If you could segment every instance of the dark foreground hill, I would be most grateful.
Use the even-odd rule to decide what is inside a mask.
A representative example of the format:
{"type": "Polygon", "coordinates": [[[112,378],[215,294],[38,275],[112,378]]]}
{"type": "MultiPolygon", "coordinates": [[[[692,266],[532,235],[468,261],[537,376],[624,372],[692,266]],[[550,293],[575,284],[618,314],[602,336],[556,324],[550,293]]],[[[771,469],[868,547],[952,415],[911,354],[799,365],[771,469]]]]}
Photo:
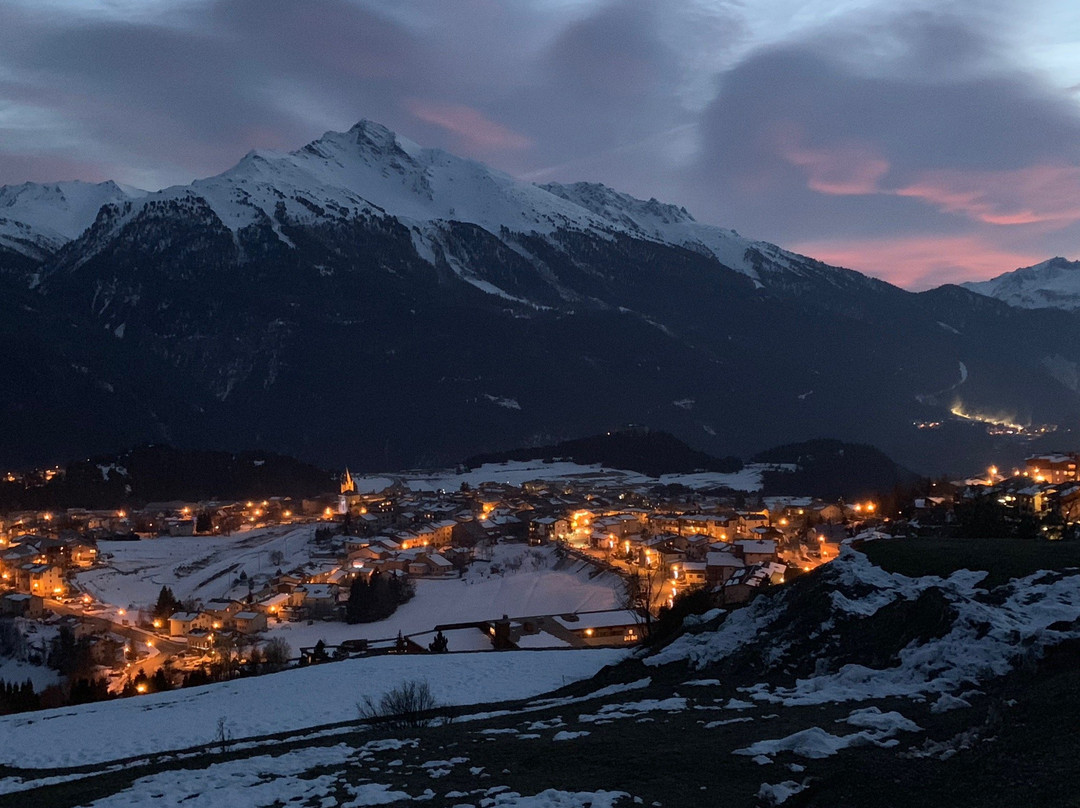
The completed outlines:
{"type": "Polygon", "coordinates": [[[610,468],[632,471],[655,477],[667,474],[706,471],[725,473],[737,472],[743,467],[742,461],[735,457],[718,458],[694,449],[669,433],[644,429],[629,429],[561,442],[557,444],[475,455],[465,460],[464,464],[469,467],[509,461],[546,460],[563,460],[584,465],[597,464],[610,468]]]}
{"type": "Polygon", "coordinates": [[[763,492],[770,495],[809,495],[831,500],[846,498],[850,500],[887,495],[899,487],[915,484],[920,479],[919,475],[899,465],[881,451],[871,446],[847,443],[836,440],[820,439],[781,446],[756,454],[751,461],[757,463],[781,464],[790,468],[765,471],[763,477],[763,492]]]}
{"type": "Polygon", "coordinates": [[[66,464],[63,473],[48,481],[31,479],[17,482],[0,481],[0,512],[24,509],[38,510],[73,507],[90,508],[111,508],[144,504],[148,502],[259,499],[274,496],[304,497],[336,490],[336,481],[331,473],[290,457],[266,452],[239,452],[183,450],[164,445],[148,445],[118,454],[99,456],[66,464]]]}
{"type": "Polygon", "coordinates": [[[1080,579],[1075,548],[1010,542],[1003,555],[995,542],[971,542],[937,555],[933,543],[917,542],[909,548],[865,545],[871,558],[853,552],[728,614],[705,613],[672,641],[547,697],[470,711],[438,726],[399,726],[351,721],[326,731],[254,741],[232,748],[227,742],[160,758],[150,756],[97,770],[0,772],[29,791],[7,797],[5,804],[67,807],[109,797],[115,801],[151,794],[161,806],[191,802],[234,804],[242,797],[301,792],[299,804],[322,805],[466,805],[505,808],[601,808],[605,806],[833,806],[881,808],[1061,806],[1076,805],[1075,761],[1080,750],[1074,719],[1080,706],[1080,579]],[[916,556],[940,575],[911,579],[887,570],[916,556]],[[329,763],[351,748],[348,763],[329,763]],[[1034,551],[1026,567],[1021,558],[1025,546],[1034,551]],[[999,584],[1005,572],[1026,576],[999,584]]]}

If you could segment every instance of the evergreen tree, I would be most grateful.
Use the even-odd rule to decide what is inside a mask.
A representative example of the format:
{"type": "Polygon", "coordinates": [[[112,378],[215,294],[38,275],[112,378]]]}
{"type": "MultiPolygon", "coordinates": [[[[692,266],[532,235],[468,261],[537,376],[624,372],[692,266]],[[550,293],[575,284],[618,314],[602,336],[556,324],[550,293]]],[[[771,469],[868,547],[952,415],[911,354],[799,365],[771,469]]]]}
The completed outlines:
{"type": "Polygon", "coordinates": [[[156,603],[153,609],[153,616],[157,619],[166,620],[173,614],[181,610],[181,603],[174,595],[169,587],[163,586],[160,592],[156,603]]]}
{"type": "Polygon", "coordinates": [[[433,653],[448,653],[448,640],[440,629],[429,646],[429,650],[433,653]]]}

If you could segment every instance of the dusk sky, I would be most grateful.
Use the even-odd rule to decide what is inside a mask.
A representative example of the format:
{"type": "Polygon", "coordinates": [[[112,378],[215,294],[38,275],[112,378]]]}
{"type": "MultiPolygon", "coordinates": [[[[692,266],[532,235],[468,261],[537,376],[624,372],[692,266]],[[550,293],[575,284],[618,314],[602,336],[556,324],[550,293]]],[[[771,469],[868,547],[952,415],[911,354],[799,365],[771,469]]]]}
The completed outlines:
{"type": "Polygon", "coordinates": [[[6,0],[0,7],[0,182],[114,179],[151,190],[224,171],[252,148],[295,149],[329,129],[346,129],[362,117],[377,121],[420,143],[469,156],[530,181],[600,181],[631,194],[683,204],[698,218],[914,289],[991,276],[1056,255],[1080,258],[1080,4],[1062,2],[687,0],[600,2],[593,0],[370,0],[6,0]]]}

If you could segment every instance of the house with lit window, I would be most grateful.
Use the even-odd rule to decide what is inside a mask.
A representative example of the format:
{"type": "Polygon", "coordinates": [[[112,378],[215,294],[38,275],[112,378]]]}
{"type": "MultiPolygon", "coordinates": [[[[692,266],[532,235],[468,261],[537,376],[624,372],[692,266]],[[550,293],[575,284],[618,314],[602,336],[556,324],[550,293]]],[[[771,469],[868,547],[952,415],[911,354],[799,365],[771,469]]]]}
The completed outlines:
{"type": "Polygon", "coordinates": [[[560,615],[552,617],[548,624],[548,630],[556,636],[563,636],[577,646],[621,646],[635,644],[641,640],[641,616],[631,610],[607,610],[560,615]]]}
{"type": "Polygon", "coordinates": [[[48,564],[27,564],[20,567],[17,586],[20,591],[46,598],[51,598],[63,595],[67,592],[67,584],[62,566],[48,564]]]}

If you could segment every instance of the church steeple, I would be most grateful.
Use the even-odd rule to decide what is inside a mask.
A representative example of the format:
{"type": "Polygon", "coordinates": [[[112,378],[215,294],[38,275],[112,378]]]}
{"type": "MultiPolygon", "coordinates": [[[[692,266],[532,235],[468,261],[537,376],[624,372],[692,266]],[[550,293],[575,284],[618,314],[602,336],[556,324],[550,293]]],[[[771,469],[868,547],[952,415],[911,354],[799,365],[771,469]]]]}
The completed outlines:
{"type": "Polygon", "coordinates": [[[356,493],[356,485],[347,467],[341,480],[340,489],[340,493],[344,494],[347,493],[356,493]]]}

